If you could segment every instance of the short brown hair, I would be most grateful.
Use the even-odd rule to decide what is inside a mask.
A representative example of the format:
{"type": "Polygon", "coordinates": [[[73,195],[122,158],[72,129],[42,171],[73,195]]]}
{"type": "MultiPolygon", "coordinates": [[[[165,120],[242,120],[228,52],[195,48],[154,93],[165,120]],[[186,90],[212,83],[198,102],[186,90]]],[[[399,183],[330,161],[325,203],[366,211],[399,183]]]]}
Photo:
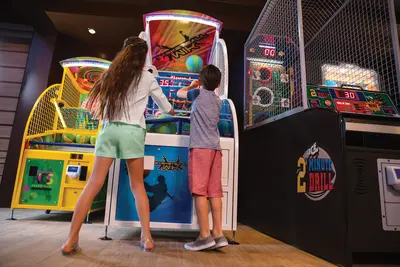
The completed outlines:
{"type": "Polygon", "coordinates": [[[221,81],[221,77],[222,75],[219,69],[215,66],[211,64],[207,65],[202,68],[199,74],[199,79],[204,89],[211,91],[214,91],[219,85],[221,81]]]}

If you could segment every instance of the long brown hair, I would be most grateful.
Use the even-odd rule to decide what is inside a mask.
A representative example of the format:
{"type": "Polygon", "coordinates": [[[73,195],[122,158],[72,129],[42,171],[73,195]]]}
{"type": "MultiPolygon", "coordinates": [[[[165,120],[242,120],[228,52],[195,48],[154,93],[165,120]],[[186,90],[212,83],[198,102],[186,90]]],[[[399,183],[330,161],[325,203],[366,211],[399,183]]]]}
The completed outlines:
{"type": "Polygon", "coordinates": [[[142,39],[138,37],[130,37],[125,40],[122,49],[111,64],[108,70],[104,73],[102,77],[93,87],[88,96],[88,104],[93,106],[93,103],[99,101],[95,111],[95,117],[102,119],[106,118],[110,121],[121,118],[123,112],[126,112],[127,96],[130,88],[136,91],[141,78],[143,69],[145,62],[148,49],[147,43],[142,39]]]}

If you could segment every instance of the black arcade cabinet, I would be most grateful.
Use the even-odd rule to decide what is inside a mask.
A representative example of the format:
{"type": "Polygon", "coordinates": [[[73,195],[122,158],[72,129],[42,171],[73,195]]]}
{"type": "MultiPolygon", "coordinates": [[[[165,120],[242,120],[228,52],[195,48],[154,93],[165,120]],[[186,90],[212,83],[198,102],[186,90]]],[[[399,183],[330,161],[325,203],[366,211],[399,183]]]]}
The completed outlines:
{"type": "Polygon", "coordinates": [[[400,106],[400,82],[399,46],[394,15],[393,0],[313,1],[309,0],[289,1],[284,0],[267,2],[245,46],[244,132],[241,136],[239,194],[239,221],[276,238],[338,265],[351,266],[355,263],[400,263],[400,116],[398,110],[400,106]],[[277,68],[281,75],[268,81],[256,72],[278,74],[277,68]],[[260,88],[270,94],[258,94],[260,88]],[[255,64],[262,64],[264,68],[254,68],[255,64]],[[270,42],[272,35],[279,43],[270,42]],[[271,57],[271,49],[276,51],[275,57],[271,57]]]}

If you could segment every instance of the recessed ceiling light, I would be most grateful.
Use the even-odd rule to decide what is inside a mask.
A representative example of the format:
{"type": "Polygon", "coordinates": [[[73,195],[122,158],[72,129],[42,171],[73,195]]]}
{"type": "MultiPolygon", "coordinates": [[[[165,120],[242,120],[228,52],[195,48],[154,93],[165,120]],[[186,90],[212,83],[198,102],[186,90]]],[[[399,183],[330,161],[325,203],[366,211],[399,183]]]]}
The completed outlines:
{"type": "Polygon", "coordinates": [[[97,32],[92,28],[88,28],[89,33],[91,34],[95,34],[97,32]]]}

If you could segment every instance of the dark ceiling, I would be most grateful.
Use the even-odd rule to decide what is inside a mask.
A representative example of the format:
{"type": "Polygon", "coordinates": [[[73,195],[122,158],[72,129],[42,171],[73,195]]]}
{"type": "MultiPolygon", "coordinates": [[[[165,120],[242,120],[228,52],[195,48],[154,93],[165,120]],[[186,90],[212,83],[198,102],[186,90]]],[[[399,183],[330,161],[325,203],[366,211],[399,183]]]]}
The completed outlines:
{"type": "MultiPolygon", "coordinates": [[[[150,12],[168,9],[179,9],[195,11],[209,15],[224,22],[223,29],[250,32],[267,0],[139,0],[29,0],[34,2],[35,7],[39,7],[44,10],[58,31],[62,33],[76,38],[90,44],[94,43],[102,45],[111,45],[120,44],[125,37],[132,35],[138,35],[143,29],[143,15],[150,12]],[[88,28],[94,28],[97,34],[93,35],[88,33],[88,28]]],[[[400,0],[394,0],[396,7],[397,20],[400,25],[400,0]]],[[[26,9],[23,4],[19,4],[19,10],[26,9]]],[[[13,2],[23,2],[23,0],[13,0],[13,2]]],[[[24,14],[28,14],[26,10],[24,14]]]]}
{"type": "Polygon", "coordinates": [[[168,9],[179,9],[195,11],[209,15],[224,22],[223,28],[227,30],[239,30],[249,32],[252,28],[265,3],[265,0],[188,0],[184,1],[170,0],[149,0],[145,1],[125,0],[101,0],[67,1],[61,0],[59,1],[43,1],[43,5],[46,12],[58,31],[75,37],[90,43],[112,44],[119,43],[128,36],[133,35],[138,35],[143,29],[143,14],[156,11],[168,9]],[[96,34],[92,35],[88,34],[88,28],[92,28],[96,30],[96,34]]]}

